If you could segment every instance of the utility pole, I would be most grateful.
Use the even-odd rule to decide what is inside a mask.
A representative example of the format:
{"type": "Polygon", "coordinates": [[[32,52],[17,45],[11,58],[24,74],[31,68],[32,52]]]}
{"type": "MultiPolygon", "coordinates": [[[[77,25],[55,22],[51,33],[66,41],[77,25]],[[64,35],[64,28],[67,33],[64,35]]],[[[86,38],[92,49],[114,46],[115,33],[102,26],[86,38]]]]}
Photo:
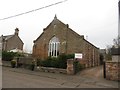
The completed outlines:
{"type": "Polygon", "coordinates": [[[119,17],[118,24],[118,44],[120,44],[120,39],[119,41],[120,35],[120,0],[119,0],[118,5],[118,19],[119,17]]]}

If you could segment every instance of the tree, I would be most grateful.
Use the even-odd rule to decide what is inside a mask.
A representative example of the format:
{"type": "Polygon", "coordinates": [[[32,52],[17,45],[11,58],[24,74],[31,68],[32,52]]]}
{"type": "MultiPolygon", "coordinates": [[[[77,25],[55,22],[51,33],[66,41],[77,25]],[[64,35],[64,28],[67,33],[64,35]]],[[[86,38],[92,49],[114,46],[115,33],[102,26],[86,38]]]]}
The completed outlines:
{"type": "Polygon", "coordinates": [[[112,49],[114,48],[118,48],[116,49],[120,48],[120,36],[116,37],[118,38],[113,39],[113,45],[108,45],[106,51],[106,60],[112,60],[112,49]]]}
{"type": "Polygon", "coordinates": [[[113,47],[117,48],[120,47],[120,36],[116,37],[118,38],[113,39],[113,47]]]}
{"type": "Polygon", "coordinates": [[[106,51],[106,60],[112,60],[112,56],[111,51],[112,46],[108,45],[106,51]]]}

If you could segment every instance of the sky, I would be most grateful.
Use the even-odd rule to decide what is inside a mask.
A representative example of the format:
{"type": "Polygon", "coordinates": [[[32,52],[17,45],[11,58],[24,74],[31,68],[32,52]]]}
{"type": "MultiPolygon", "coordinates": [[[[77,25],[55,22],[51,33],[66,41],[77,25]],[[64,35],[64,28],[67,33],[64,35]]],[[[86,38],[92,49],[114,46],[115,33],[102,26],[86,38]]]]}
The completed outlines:
{"type": "MultiPolygon", "coordinates": [[[[96,46],[101,49],[106,48],[107,45],[112,45],[113,43],[113,39],[117,37],[118,33],[118,0],[68,0],[64,2],[47,8],[41,9],[37,11],[19,16],[16,17],[3,20],[0,20],[0,35],[7,35],[14,34],[14,31],[16,27],[19,28],[19,35],[22,40],[23,40],[24,44],[24,51],[28,52],[32,52],[33,42],[33,41],[38,38],[43,31],[43,28],[46,28],[49,24],[54,18],[55,14],[56,14],[58,19],[62,21],[63,23],[68,24],[70,28],[79,34],[84,36],[87,40],[96,46]]],[[[46,6],[60,1],[65,1],[63,0],[0,0],[0,19],[26,12],[32,10],[46,6]]]]}

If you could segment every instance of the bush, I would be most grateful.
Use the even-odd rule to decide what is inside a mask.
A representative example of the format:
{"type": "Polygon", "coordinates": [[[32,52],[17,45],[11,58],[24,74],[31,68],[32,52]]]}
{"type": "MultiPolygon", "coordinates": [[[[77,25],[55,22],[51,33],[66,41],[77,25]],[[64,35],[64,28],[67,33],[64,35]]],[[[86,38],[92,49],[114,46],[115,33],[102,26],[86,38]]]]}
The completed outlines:
{"type": "Polygon", "coordinates": [[[43,60],[37,59],[37,66],[49,67],[60,68],[66,69],[67,67],[67,59],[74,58],[74,54],[64,55],[66,54],[62,54],[60,55],[56,58],[57,57],[49,57],[45,60],[43,60]]]}
{"type": "Polygon", "coordinates": [[[32,70],[33,71],[35,67],[35,61],[32,61],[32,62],[29,67],[31,71],[32,70]]]}
{"type": "Polygon", "coordinates": [[[2,60],[10,61],[14,59],[14,57],[18,57],[23,56],[22,54],[15,52],[11,52],[3,51],[2,54],[2,60]]]}
{"type": "Polygon", "coordinates": [[[57,68],[61,68],[66,69],[67,67],[67,59],[74,58],[74,55],[72,54],[68,55],[63,54],[59,55],[56,59],[56,57],[49,57],[45,60],[43,60],[37,59],[37,66],[51,67],[57,68]]]}
{"type": "Polygon", "coordinates": [[[52,57],[51,60],[50,64],[52,66],[50,67],[59,68],[59,65],[58,58],[52,57]]]}
{"type": "Polygon", "coordinates": [[[41,59],[37,59],[36,62],[36,66],[42,66],[42,60],[41,59]]]}
{"type": "Polygon", "coordinates": [[[46,67],[51,67],[51,62],[52,58],[48,57],[47,60],[43,60],[42,63],[43,66],[46,67]]]}
{"type": "Polygon", "coordinates": [[[67,59],[72,59],[73,58],[74,60],[75,55],[73,54],[70,54],[66,55],[67,59]]]}
{"type": "Polygon", "coordinates": [[[59,66],[57,67],[65,69],[67,68],[67,55],[63,54],[58,56],[58,60],[59,66]]]}
{"type": "Polygon", "coordinates": [[[35,64],[31,63],[33,64],[30,64],[30,70],[32,70],[33,71],[35,67],[35,64]]]}
{"type": "Polygon", "coordinates": [[[81,65],[79,61],[75,61],[74,64],[75,73],[76,73],[83,69],[84,67],[84,65],[82,63],[81,65]]]}
{"type": "Polygon", "coordinates": [[[16,62],[17,61],[13,60],[11,62],[11,67],[14,68],[16,67],[16,62]]]}
{"type": "Polygon", "coordinates": [[[15,55],[15,53],[11,52],[3,51],[2,54],[2,60],[10,61],[13,60],[13,59],[15,55]]]}

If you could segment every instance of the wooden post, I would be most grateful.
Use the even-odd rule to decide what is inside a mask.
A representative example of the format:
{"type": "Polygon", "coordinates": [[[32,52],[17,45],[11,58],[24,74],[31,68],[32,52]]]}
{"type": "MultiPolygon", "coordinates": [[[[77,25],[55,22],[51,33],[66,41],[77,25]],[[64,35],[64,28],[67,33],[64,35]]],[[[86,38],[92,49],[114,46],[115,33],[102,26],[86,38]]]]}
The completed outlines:
{"type": "Polygon", "coordinates": [[[104,60],[103,67],[103,75],[105,79],[106,77],[106,62],[104,60]]]}

